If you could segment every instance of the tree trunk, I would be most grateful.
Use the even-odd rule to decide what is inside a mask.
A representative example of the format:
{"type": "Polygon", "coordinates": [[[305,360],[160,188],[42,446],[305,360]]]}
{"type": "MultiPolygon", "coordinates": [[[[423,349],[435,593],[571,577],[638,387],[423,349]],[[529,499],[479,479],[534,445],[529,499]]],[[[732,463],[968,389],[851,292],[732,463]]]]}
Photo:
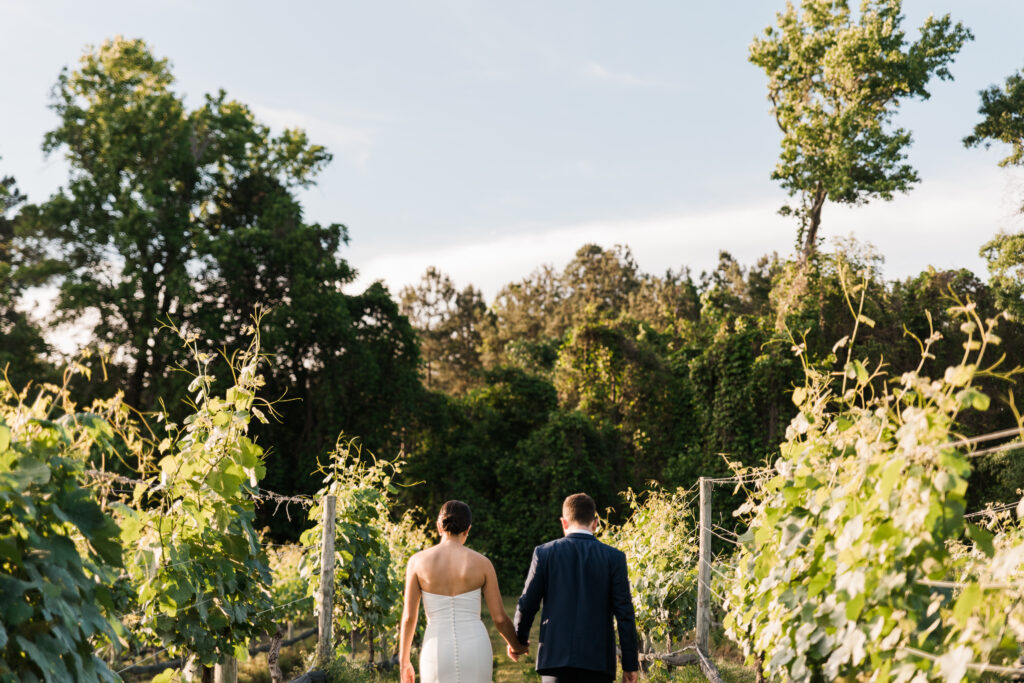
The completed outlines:
{"type": "Polygon", "coordinates": [[[808,211],[806,217],[807,221],[803,248],[801,256],[801,261],[805,264],[815,252],[817,247],[817,237],[820,225],[822,208],[827,197],[827,193],[819,183],[815,190],[813,202],[808,211]]]}
{"type": "Polygon", "coordinates": [[[150,366],[150,356],[151,350],[148,345],[149,339],[148,337],[138,350],[135,360],[135,366],[131,375],[125,395],[125,403],[133,408],[140,410],[145,410],[149,408],[148,406],[142,406],[140,402],[142,393],[144,380],[150,366]]]}
{"type": "Polygon", "coordinates": [[[283,683],[283,675],[279,665],[279,659],[282,640],[282,633],[279,627],[273,637],[267,659],[268,667],[272,683],[283,683]]]}

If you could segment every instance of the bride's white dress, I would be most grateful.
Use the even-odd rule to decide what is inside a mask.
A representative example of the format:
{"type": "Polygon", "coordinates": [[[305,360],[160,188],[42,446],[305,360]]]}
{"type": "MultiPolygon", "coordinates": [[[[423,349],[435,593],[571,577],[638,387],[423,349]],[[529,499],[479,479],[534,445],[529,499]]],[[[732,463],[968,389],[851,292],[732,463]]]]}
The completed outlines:
{"type": "Polygon", "coordinates": [[[481,589],[475,590],[453,596],[434,594],[423,591],[423,601],[427,622],[420,657],[420,683],[491,683],[493,666],[491,643],[488,633],[480,618],[481,589]]]}

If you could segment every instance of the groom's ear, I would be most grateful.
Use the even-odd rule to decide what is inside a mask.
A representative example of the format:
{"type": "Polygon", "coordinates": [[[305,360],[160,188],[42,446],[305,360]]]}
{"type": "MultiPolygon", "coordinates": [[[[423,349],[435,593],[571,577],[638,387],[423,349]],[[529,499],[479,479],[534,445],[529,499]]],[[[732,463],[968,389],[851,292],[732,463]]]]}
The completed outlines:
{"type": "Polygon", "coordinates": [[[562,526],[563,530],[567,530],[569,527],[569,520],[563,516],[559,518],[562,526]]]}

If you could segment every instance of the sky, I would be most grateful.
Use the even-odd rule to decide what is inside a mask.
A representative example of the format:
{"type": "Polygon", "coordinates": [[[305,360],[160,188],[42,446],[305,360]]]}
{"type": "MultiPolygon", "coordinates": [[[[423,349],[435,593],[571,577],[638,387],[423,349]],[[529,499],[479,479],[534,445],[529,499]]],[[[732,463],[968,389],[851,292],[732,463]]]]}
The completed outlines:
{"type": "MultiPolygon", "coordinates": [[[[779,134],[767,107],[765,74],[747,61],[747,46],[774,18],[783,0],[717,2],[580,0],[312,2],[149,0],[145,2],[1,0],[0,16],[0,175],[13,175],[31,201],[43,201],[65,181],[67,169],[59,154],[46,158],[39,146],[57,120],[48,108],[50,91],[62,67],[75,65],[86,47],[118,34],[145,39],[157,54],[170,59],[179,91],[193,107],[221,87],[275,129],[300,126],[335,155],[315,187],[301,193],[308,220],[345,223],[352,241],[342,254],[360,273],[356,288],[382,278],[395,294],[434,265],[451,275],[458,286],[476,285],[489,301],[503,284],[524,278],[541,264],[564,266],[583,243],[630,245],[642,270],[655,273],[687,265],[695,275],[714,267],[721,248],[748,264],[772,250],[786,255],[794,249],[796,223],[775,213],[787,197],[769,177],[778,157],[779,134]]],[[[978,248],[1001,229],[1019,229],[1024,177],[996,166],[1005,149],[965,149],[960,141],[978,121],[978,92],[1024,66],[1024,1],[904,0],[905,27],[912,40],[926,15],[950,13],[976,34],[951,66],[955,81],[931,83],[931,100],[904,104],[896,122],[914,132],[909,157],[923,181],[904,197],[855,208],[826,205],[821,229],[827,238],[852,235],[884,253],[886,277],[902,278],[932,267],[966,267],[985,274],[978,248]]]]}

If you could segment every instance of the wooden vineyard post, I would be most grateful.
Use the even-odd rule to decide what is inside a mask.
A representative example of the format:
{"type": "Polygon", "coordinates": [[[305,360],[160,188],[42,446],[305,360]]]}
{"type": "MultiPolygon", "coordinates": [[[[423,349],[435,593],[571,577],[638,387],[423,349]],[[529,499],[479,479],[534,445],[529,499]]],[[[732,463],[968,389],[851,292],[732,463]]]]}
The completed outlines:
{"type": "Polygon", "coordinates": [[[696,629],[696,646],[706,654],[709,650],[710,616],[710,531],[711,493],[711,482],[701,476],[699,483],[699,556],[696,629]]]}
{"type": "Polygon", "coordinates": [[[329,495],[324,498],[324,504],[322,525],[320,586],[317,595],[317,599],[319,611],[319,632],[317,650],[317,661],[319,665],[324,666],[329,663],[331,655],[331,643],[333,624],[332,616],[333,612],[333,597],[335,554],[335,521],[336,499],[334,495],[329,495]]]}
{"type": "Polygon", "coordinates": [[[237,660],[233,657],[224,657],[216,666],[214,672],[214,683],[237,683],[237,660]]]}
{"type": "Polygon", "coordinates": [[[201,664],[197,655],[194,654],[187,657],[184,663],[183,670],[183,679],[189,683],[214,683],[214,668],[205,667],[201,664]]]}
{"type": "Polygon", "coordinates": [[[699,665],[706,678],[713,683],[720,683],[722,679],[710,656],[710,637],[711,615],[710,607],[711,535],[710,527],[711,521],[712,481],[701,476],[699,480],[699,558],[696,635],[696,645],[699,665]]]}

